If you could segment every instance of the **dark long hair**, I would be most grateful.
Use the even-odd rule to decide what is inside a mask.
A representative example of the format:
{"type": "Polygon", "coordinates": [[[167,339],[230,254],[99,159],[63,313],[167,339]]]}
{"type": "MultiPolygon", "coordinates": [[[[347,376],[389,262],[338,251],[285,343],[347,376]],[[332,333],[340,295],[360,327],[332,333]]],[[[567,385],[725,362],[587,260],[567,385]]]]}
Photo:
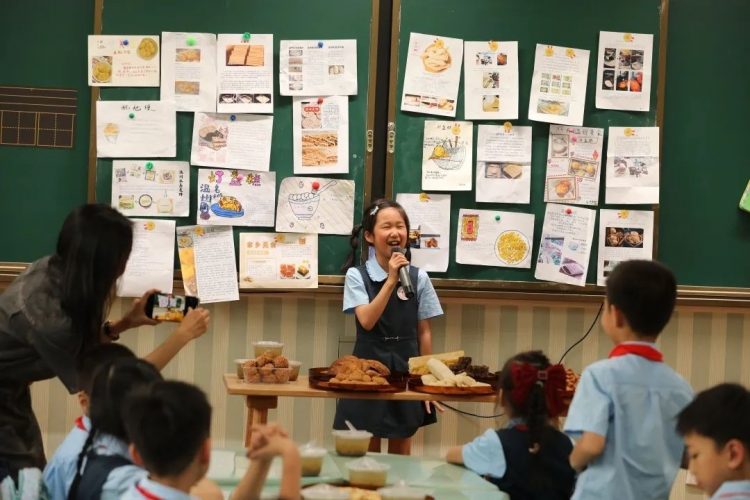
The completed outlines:
{"type": "MultiPolygon", "coordinates": [[[[350,238],[351,251],[341,269],[344,272],[354,265],[357,250],[360,246],[359,234],[364,231],[365,232],[373,233],[377,220],[378,214],[382,209],[391,208],[398,210],[404,220],[408,234],[410,230],[410,224],[408,216],[403,207],[395,201],[383,198],[380,198],[371,203],[369,206],[365,208],[362,220],[360,224],[354,226],[350,238]]],[[[407,259],[410,259],[410,253],[407,248],[407,259]]]]}
{"type": "Polygon", "coordinates": [[[506,361],[500,376],[500,386],[503,390],[502,397],[502,404],[510,410],[511,417],[524,419],[528,432],[529,451],[531,455],[527,485],[533,490],[540,487],[548,481],[543,469],[544,465],[540,458],[540,451],[549,442],[555,431],[549,422],[550,418],[543,386],[538,383],[533,383],[525,403],[521,406],[517,405],[510,396],[514,387],[512,373],[512,367],[516,364],[529,364],[540,370],[545,370],[551,366],[549,359],[543,352],[538,350],[518,353],[506,361]]]}
{"type": "Polygon", "coordinates": [[[103,364],[95,370],[90,386],[83,389],[90,395],[90,410],[91,428],[86,441],[77,459],[76,476],[71,486],[68,498],[75,499],[82,476],[82,467],[84,459],[91,449],[96,435],[103,433],[111,435],[123,441],[128,441],[127,435],[122,417],[123,403],[131,392],[163,379],[159,371],[149,362],[135,358],[120,358],[108,363],[103,364]]]}
{"type": "Polygon", "coordinates": [[[108,205],[100,204],[87,204],[76,209],[68,215],[64,222],[58,238],[56,253],[52,256],[50,263],[55,275],[60,277],[59,287],[62,295],[62,308],[71,319],[73,330],[81,334],[83,351],[99,343],[101,327],[111,301],[116,281],[124,271],[132,247],[133,233],[131,221],[108,205]]]}

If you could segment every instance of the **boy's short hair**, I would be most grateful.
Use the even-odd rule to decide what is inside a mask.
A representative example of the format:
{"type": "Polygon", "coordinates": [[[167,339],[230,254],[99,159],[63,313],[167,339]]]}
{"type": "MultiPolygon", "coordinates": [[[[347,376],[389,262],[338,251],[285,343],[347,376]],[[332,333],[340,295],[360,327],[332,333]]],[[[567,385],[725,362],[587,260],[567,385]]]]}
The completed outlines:
{"type": "Polygon", "coordinates": [[[616,306],[623,314],[632,330],[640,336],[656,337],[669,321],[674,308],[676,297],[676,281],[674,276],[668,268],[658,262],[643,260],[630,260],[618,264],[609,276],[606,282],[606,294],[609,304],[616,306]]]}
{"type": "Polygon", "coordinates": [[[739,384],[724,383],[700,392],[691,403],[678,414],[677,421],[677,431],[683,436],[688,434],[695,433],[715,441],[717,447],[723,447],[729,440],[736,439],[742,442],[746,449],[750,452],[750,392],[739,384]]]}
{"type": "Polygon", "coordinates": [[[197,386],[177,381],[160,381],[143,390],[134,392],[128,399],[128,404],[124,405],[123,417],[128,436],[141,456],[145,467],[150,472],[158,475],[171,476],[180,474],[188,467],[205,441],[210,436],[211,407],[204,393],[197,386]]]}
{"type": "Polygon", "coordinates": [[[99,367],[112,362],[118,359],[127,358],[136,358],[135,354],[127,347],[121,344],[113,343],[105,343],[94,347],[83,354],[79,359],[77,368],[78,386],[79,390],[89,392],[92,382],[94,374],[99,367]]]}

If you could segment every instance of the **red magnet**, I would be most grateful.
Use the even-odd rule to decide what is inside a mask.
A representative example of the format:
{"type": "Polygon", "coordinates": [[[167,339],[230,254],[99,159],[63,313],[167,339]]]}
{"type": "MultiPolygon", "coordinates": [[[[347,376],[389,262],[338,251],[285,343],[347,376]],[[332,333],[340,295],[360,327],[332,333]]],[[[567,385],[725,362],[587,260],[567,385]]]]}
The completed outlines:
{"type": "Polygon", "coordinates": [[[317,101],[318,105],[322,105],[324,100],[322,97],[319,97],[317,101]]]}
{"type": "Polygon", "coordinates": [[[319,182],[317,181],[316,181],[312,183],[312,186],[313,190],[318,190],[320,186],[319,182]]]}
{"type": "Polygon", "coordinates": [[[565,211],[565,212],[567,215],[571,215],[573,213],[572,209],[568,208],[565,211]]]}

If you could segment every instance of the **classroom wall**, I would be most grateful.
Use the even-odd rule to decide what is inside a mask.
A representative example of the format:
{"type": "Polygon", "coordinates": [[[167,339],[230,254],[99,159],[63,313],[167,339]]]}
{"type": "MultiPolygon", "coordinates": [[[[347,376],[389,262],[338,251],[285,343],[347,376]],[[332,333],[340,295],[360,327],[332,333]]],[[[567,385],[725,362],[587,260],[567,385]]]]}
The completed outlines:
{"type": "MultiPolygon", "coordinates": [[[[262,339],[282,340],[285,344],[285,355],[303,361],[303,373],[311,366],[323,366],[351,351],[355,331],[353,319],[341,313],[341,296],[275,296],[243,295],[238,302],[210,305],[212,323],[208,333],[184,349],[165,369],[164,376],[196,383],[208,393],[214,409],[212,428],[214,446],[239,449],[242,445],[245,414],[244,398],[226,395],[222,375],[235,369],[232,360],[251,353],[250,342],[262,339]]],[[[544,349],[554,361],[588,329],[597,314],[598,304],[491,301],[449,299],[441,301],[446,314],[433,322],[433,347],[435,352],[463,349],[477,361],[497,369],[511,354],[528,349],[544,349]]],[[[723,309],[679,308],[659,341],[666,360],[698,390],[723,381],[737,381],[750,386],[750,309],[723,309]]],[[[330,429],[335,409],[334,400],[281,398],[278,409],[271,411],[269,418],[278,421],[291,432],[296,441],[303,442],[313,439],[331,448],[330,429]]],[[[48,455],[58,446],[80,412],[76,399],[66,393],[60,382],[56,379],[34,384],[32,388],[33,404],[42,429],[48,455]]],[[[414,455],[441,456],[449,446],[466,442],[488,427],[497,427],[501,421],[462,416],[447,410],[436,424],[416,434],[413,449],[414,455]]],[[[564,363],[579,372],[587,365],[606,356],[612,345],[597,324],[589,337],[566,356],[564,363]]],[[[126,332],[121,340],[140,355],[145,355],[169,334],[169,324],[126,332]]],[[[672,500],[704,498],[696,489],[685,487],[682,473],[676,481],[672,500]]],[[[462,410],[489,416],[495,409],[490,404],[455,404],[462,410]]],[[[112,317],[119,317],[130,301],[118,300],[112,309],[112,317]]]]}

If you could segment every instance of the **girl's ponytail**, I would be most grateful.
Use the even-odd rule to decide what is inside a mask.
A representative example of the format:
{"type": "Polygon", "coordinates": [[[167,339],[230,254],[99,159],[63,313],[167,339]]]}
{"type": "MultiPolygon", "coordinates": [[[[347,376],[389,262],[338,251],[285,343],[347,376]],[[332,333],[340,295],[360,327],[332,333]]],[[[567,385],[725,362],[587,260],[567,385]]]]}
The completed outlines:
{"type": "Polygon", "coordinates": [[[340,269],[341,272],[345,272],[354,265],[355,255],[356,257],[356,251],[360,244],[359,235],[363,227],[362,223],[358,225],[355,225],[351,233],[350,242],[351,250],[345,262],[340,269]]]}
{"type": "Polygon", "coordinates": [[[83,463],[85,458],[93,446],[94,437],[96,433],[96,429],[92,426],[80,453],[79,453],[76,464],[76,473],[66,498],[73,500],[77,497],[77,493],[83,472],[83,463]]]}

